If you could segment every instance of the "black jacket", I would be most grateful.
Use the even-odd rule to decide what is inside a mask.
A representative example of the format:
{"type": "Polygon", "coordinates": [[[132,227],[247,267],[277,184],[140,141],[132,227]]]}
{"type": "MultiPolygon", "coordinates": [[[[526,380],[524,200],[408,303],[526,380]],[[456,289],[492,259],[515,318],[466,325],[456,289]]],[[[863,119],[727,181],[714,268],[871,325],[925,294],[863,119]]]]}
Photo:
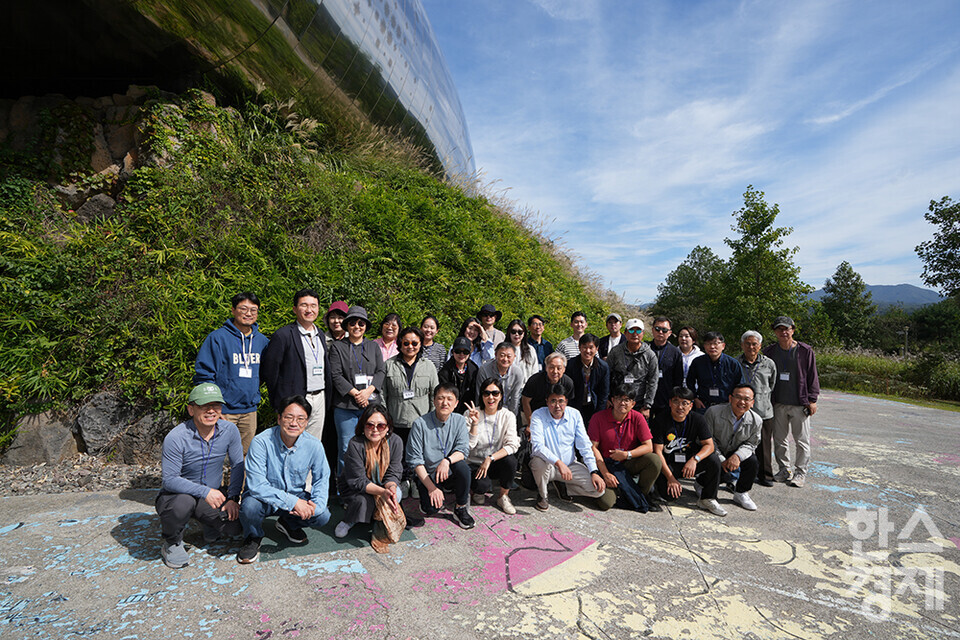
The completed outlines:
{"type": "MultiPolygon", "coordinates": [[[[306,395],[306,367],[303,346],[297,323],[295,322],[277,329],[261,356],[260,378],[267,388],[271,405],[279,413],[284,407],[278,406],[283,399],[295,395],[306,395]]],[[[323,351],[325,400],[328,409],[332,395],[332,384],[328,354],[323,332],[318,330],[319,342],[323,351]]]]}

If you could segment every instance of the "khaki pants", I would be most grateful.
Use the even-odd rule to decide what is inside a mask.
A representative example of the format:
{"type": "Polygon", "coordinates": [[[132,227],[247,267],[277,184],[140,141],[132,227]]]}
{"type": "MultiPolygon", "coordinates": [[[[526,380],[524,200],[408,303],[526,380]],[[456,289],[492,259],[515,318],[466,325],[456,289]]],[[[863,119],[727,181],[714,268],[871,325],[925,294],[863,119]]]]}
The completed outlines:
{"type": "Polygon", "coordinates": [[[223,419],[235,424],[240,432],[242,446],[244,455],[246,455],[251,442],[257,431],[257,411],[240,414],[223,414],[223,419]]]}
{"type": "Polygon", "coordinates": [[[314,393],[306,393],[306,399],[311,407],[311,413],[309,417],[306,432],[321,440],[325,421],[325,391],[322,390],[314,393]]]}
{"type": "Polygon", "coordinates": [[[810,418],[805,412],[805,407],[801,405],[774,404],[774,418],[773,437],[776,460],[780,470],[791,471],[790,456],[788,438],[791,434],[796,444],[796,458],[793,470],[806,473],[810,455],[810,418]]]}
{"type": "Polygon", "coordinates": [[[603,492],[598,492],[593,485],[590,471],[582,462],[574,462],[568,465],[573,477],[571,481],[563,481],[556,467],[538,456],[531,456],[530,461],[530,466],[540,497],[546,499],[548,495],[548,486],[550,482],[555,480],[565,482],[569,494],[597,498],[603,495],[603,492]]]}

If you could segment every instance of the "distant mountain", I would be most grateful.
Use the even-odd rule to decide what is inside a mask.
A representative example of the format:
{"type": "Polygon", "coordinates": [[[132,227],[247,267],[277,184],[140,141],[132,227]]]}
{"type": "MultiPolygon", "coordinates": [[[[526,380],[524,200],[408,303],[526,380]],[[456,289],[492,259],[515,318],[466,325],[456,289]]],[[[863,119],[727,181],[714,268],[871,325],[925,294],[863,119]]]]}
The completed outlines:
{"type": "MultiPolygon", "coordinates": [[[[935,291],[908,284],[900,284],[898,285],[867,285],[866,290],[872,294],[873,302],[877,304],[880,310],[893,306],[902,305],[906,311],[942,301],[943,297],[935,291]]],[[[809,295],[816,300],[821,300],[825,294],[822,289],[818,289],[809,295]]]]}

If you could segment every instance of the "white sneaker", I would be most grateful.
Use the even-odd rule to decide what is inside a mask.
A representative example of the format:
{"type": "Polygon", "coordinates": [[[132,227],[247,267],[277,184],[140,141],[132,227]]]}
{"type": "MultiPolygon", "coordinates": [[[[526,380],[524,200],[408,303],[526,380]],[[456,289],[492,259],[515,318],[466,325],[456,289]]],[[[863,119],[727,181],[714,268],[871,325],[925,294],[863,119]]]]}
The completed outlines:
{"type": "Polygon", "coordinates": [[[338,523],[335,529],[334,534],[336,538],[341,539],[347,536],[349,532],[353,525],[352,523],[347,523],[346,521],[342,521],[338,523]]]}
{"type": "Polygon", "coordinates": [[[779,472],[773,476],[774,482],[785,483],[789,481],[791,475],[789,471],[785,468],[781,468],[779,472]]]}
{"type": "Polygon", "coordinates": [[[797,470],[789,481],[788,485],[793,487],[802,488],[805,483],[805,472],[801,470],[797,470]]]}
{"type": "Polygon", "coordinates": [[[758,509],[756,505],[747,492],[738,493],[734,491],[733,498],[733,502],[736,504],[749,511],[754,511],[758,509]]]}
{"type": "Polygon", "coordinates": [[[504,494],[497,499],[497,504],[503,512],[509,515],[516,515],[516,510],[510,499],[508,494],[504,494]]]}
{"type": "Polygon", "coordinates": [[[479,506],[484,505],[486,501],[486,495],[482,493],[472,493],[472,504],[479,506]]]}
{"type": "Polygon", "coordinates": [[[697,504],[699,508],[709,511],[713,514],[722,517],[727,515],[727,511],[718,503],[716,499],[700,499],[697,504]]]}

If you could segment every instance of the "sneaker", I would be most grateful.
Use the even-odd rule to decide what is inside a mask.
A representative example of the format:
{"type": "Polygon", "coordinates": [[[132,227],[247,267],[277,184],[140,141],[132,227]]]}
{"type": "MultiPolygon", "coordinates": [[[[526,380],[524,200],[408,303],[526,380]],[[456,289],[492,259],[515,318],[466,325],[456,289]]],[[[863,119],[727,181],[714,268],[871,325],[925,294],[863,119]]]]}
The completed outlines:
{"type": "Polygon", "coordinates": [[[789,471],[785,468],[781,468],[778,472],[773,478],[774,482],[785,483],[789,481],[791,475],[789,471]]]}
{"type": "Polygon", "coordinates": [[[465,504],[464,506],[455,506],[453,514],[455,519],[461,528],[466,529],[472,529],[475,525],[475,520],[469,513],[468,508],[465,504]]]}
{"type": "Polygon", "coordinates": [[[535,508],[543,513],[549,509],[549,503],[546,497],[540,497],[536,503],[535,508]]]}
{"type": "Polygon", "coordinates": [[[486,495],[482,493],[472,493],[472,503],[479,506],[485,504],[486,500],[486,495]]]}
{"type": "Polygon", "coordinates": [[[347,536],[350,530],[354,523],[348,523],[345,521],[341,521],[336,527],[334,533],[335,537],[341,539],[347,536]]]}
{"type": "Polygon", "coordinates": [[[699,499],[697,505],[700,508],[709,511],[713,514],[722,517],[727,515],[727,511],[718,503],[716,499],[699,499]]]}
{"type": "Polygon", "coordinates": [[[170,568],[177,569],[187,566],[189,563],[189,558],[184,545],[183,540],[175,545],[170,545],[164,542],[161,547],[161,554],[164,564],[170,568]]]}
{"type": "Polygon", "coordinates": [[[747,492],[737,493],[736,491],[733,496],[733,502],[736,504],[749,511],[754,511],[758,509],[756,505],[747,492]]]}
{"type": "Polygon", "coordinates": [[[241,564],[249,564],[255,562],[259,559],[260,551],[260,544],[263,537],[247,536],[244,540],[242,545],[237,554],[237,561],[241,564]]]}
{"type": "Polygon", "coordinates": [[[503,494],[497,499],[497,504],[503,512],[509,515],[516,515],[516,509],[512,503],[510,499],[508,494],[503,494]]]}
{"type": "Polygon", "coordinates": [[[788,485],[793,487],[802,488],[805,483],[805,472],[798,469],[793,475],[791,479],[789,480],[788,485]]]}
{"type": "Polygon", "coordinates": [[[279,519],[275,526],[278,532],[285,536],[289,541],[295,544],[303,544],[307,542],[307,537],[305,533],[302,529],[297,529],[289,528],[283,524],[279,519]]]}
{"type": "Polygon", "coordinates": [[[774,486],[774,482],[769,478],[765,476],[756,478],[755,484],[765,487],[770,487],[774,486]]]}

